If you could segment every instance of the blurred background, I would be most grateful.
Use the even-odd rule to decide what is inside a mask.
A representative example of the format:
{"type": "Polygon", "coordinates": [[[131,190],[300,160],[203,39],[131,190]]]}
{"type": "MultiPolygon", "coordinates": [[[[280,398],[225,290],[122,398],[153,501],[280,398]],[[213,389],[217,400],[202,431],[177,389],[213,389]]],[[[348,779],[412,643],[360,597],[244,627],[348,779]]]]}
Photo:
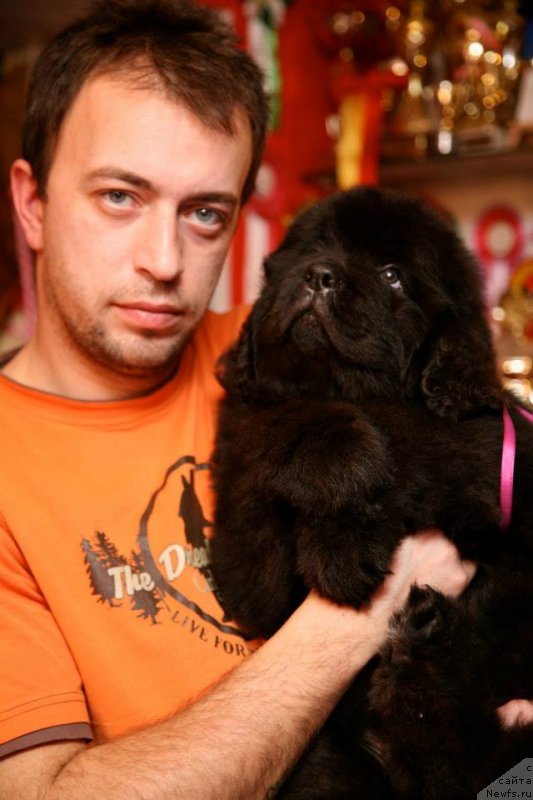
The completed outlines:
{"type": "MultiPolygon", "coordinates": [[[[518,393],[531,398],[533,342],[533,0],[247,0],[202,0],[228,17],[245,46],[261,64],[272,101],[271,130],[255,196],[245,211],[212,305],[219,310],[254,299],[260,285],[262,258],[278,243],[291,219],[315,200],[337,189],[370,182],[421,196],[449,216],[482,265],[486,279],[487,312],[492,323],[503,377],[518,393]]],[[[13,219],[9,193],[9,165],[20,153],[20,132],[26,86],[34,60],[47,40],[86,9],[86,0],[0,0],[0,352],[20,345],[31,332],[35,316],[31,257],[13,219]]]]}

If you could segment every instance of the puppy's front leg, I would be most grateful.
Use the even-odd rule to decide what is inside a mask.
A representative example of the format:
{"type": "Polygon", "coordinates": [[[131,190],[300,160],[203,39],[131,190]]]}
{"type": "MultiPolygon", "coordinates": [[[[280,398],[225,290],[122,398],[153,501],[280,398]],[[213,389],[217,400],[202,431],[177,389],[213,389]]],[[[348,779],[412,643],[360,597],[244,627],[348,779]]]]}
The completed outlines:
{"type": "Polygon", "coordinates": [[[276,619],[289,610],[304,584],[337,601],[358,606],[366,602],[385,574],[399,537],[397,529],[382,512],[380,498],[392,483],[393,471],[387,442],[371,421],[351,405],[340,403],[316,403],[291,401],[272,407],[258,408],[229,402],[222,405],[220,432],[213,460],[217,501],[216,531],[213,543],[213,569],[234,597],[236,590],[240,597],[232,610],[242,622],[244,608],[247,620],[255,615],[255,609],[267,605],[263,597],[277,597],[276,619]],[[230,567],[228,552],[239,570],[230,567]],[[380,519],[374,524],[373,515],[380,519]]]}
{"type": "Polygon", "coordinates": [[[387,573],[393,552],[404,531],[395,514],[391,489],[394,469],[387,440],[370,419],[356,408],[348,404],[286,403],[272,427],[268,451],[264,453],[262,469],[274,495],[282,497],[294,511],[293,527],[296,541],[296,571],[307,586],[336,601],[359,607],[367,601],[387,573]]]}
{"type": "Polygon", "coordinates": [[[367,604],[374,592],[388,573],[394,552],[403,532],[401,525],[382,512],[380,504],[366,503],[344,509],[333,515],[316,515],[302,514],[296,524],[298,532],[297,541],[297,570],[306,586],[316,588],[322,595],[342,604],[348,604],[358,608],[367,604]]]}
{"type": "Polygon", "coordinates": [[[284,509],[253,502],[259,498],[251,498],[249,503],[239,503],[239,489],[237,481],[234,494],[230,493],[219,506],[215,535],[211,543],[211,567],[226,613],[253,636],[267,638],[279,628],[305,597],[306,591],[302,581],[297,578],[295,568],[294,541],[286,530],[288,522],[284,515],[284,509]]]}
{"type": "Polygon", "coordinates": [[[336,601],[358,607],[365,604],[387,573],[393,553],[404,531],[394,511],[393,486],[394,467],[388,442],[372,421],[356,408],[347,404],[285,404],[283,416],[278,421],[276,435],[272,434],[269,453],[265,460],[270,464],[269,480],[274,491],[285,499],[294,510],[294,530],[296,541],[296,569],[307,587],[315,588],[322,594],[336,601]]]}

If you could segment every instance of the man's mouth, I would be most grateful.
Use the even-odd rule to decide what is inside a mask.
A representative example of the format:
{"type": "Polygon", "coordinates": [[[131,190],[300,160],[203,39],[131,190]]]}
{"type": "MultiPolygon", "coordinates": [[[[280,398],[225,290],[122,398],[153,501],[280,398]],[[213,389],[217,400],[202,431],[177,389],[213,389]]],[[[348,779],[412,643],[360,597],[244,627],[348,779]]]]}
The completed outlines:
{"type": "Polygon", "coordinates": [[[184,313],[183,308],[166,303],[160,303],[137,301],[129,303],[114,304],[121,319],[127,326],[145,330],[162,331],[175,327],[184,313]]]}

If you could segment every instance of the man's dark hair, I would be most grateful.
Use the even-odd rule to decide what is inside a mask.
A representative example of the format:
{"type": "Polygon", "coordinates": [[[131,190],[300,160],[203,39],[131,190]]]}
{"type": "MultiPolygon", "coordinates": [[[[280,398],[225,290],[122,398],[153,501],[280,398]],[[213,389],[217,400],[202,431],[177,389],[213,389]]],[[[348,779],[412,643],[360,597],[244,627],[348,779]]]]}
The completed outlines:
{"type": "Polygon", "coordinates": [[[29,90],[23,134],[23,156],[31,164],[41,197],[45,196],[47,179],[60,129],[66,115],[85,81],[95,75],[121,71],[147,87],[158,85],[181,102],[207,126],[233,135],[236,107],[242,107],[250,123],[253,149],[252,164],[243,189],[243,203],[252,192],[263,149],[268,113],[268,104],[262,88],[262,75],[256,64],[239,46],[234,35],[215,11],[184,0],[101,0],[87,16],[72,24],[50,42],[37,60],[29,90]]]}

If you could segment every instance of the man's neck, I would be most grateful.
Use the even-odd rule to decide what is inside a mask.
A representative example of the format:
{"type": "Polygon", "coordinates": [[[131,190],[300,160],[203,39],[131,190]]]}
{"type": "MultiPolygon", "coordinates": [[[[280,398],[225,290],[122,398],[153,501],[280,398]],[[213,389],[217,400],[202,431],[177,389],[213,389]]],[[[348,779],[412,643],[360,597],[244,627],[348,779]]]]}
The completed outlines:
{"type": "Polygon", "coordinates": [[[59,358],[58,363],[51,359],[42,359],[33,340],[23,347],[0,369],[0,373],[11,380],[32,389],[74,400],[100,402],[124,400],[146,395],[154,391],[170,379],[177,369],[177,364],[153,374],[140,376],[123,374],[98,366],[97,370],[91,365],[82,365],[74,363],[65,371],[65,356],[59,358]]]}

